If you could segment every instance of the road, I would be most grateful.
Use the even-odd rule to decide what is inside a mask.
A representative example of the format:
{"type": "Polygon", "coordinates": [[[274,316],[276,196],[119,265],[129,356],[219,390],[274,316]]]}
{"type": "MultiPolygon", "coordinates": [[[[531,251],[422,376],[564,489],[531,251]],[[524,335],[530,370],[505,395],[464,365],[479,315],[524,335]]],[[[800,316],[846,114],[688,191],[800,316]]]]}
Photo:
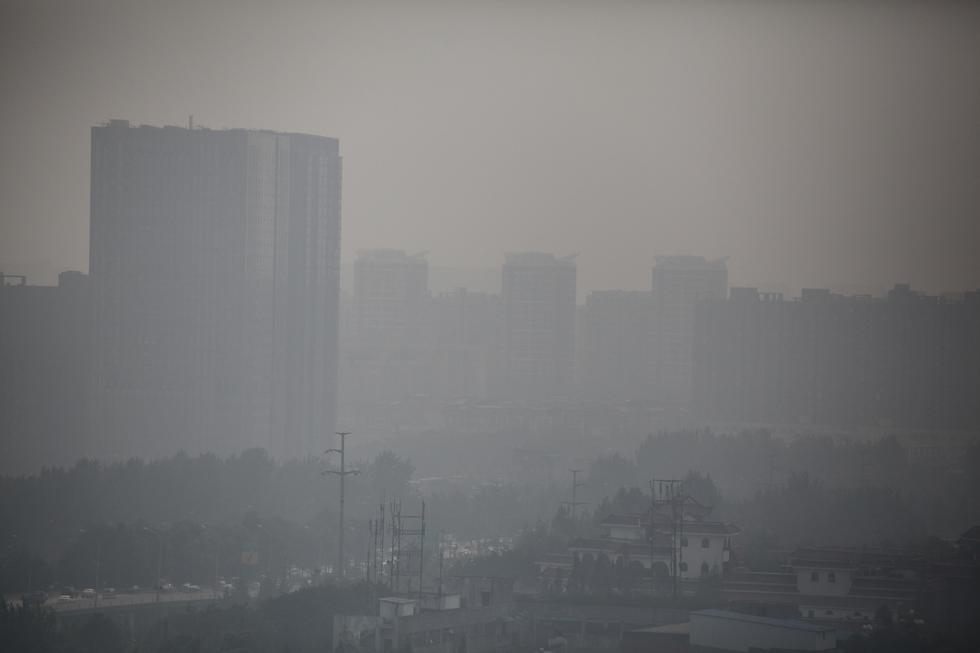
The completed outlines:
{"type": "MultiPolygon", "coordinates": [[[[80,598],[74,599],[69,602],[59,602],[57,595],[49,597],[44,605],[58,613],[85,610],[120,608],[143,604],[173,602],[213,601],[222,598],[224,594],[208,589],[194,592],[187,592],[175,591],[158,593],[153,591],[130,593],[117,593],[108,597],[102,596],[98,598],[80,598]]],[[[20,605],[20,597],[9,602],[20,605]]]]}

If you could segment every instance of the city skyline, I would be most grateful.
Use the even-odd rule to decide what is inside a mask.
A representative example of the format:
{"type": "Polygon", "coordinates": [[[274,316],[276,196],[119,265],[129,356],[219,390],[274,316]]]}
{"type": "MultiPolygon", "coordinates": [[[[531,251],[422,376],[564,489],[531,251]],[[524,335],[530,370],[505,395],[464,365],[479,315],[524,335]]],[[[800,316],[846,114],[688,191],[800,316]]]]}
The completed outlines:
{"type": "Polygon", "coordinates": [[[226,12],[227,3],[146,5],[103,1],[83,8],[66,2],[55,15],[36,3],[3,5],[2,80],[13,92],[0,110],[4,163],[0,185],[0,269],[52,284],[59,269],[87,270],[88,127],[112,116],[155,125],[224,125],[334,135],[346,143],[344,265],[362,248],[385,247],[431,252],[433,266],[493,268],[507,251],[579,252],[579,289],[642,289],[653,255],[695,252],[710,258],[730,256],[730,280],[739,285],[878,289],[901,281],[934,293],[980,287],[980,267],[972,247],[980,238],[977,131],[980,6],[968,4],[809,3],[771,9],[764,3],[590,7],[586,5],[500,7],[389,6],[378,12],[353,3],[295,4],[288,13],[257,5],[247,12],[226,12]]]}
{"type": "Polygon", "coordinates": [[[333,431],[336,415],[342,160],[338,139],[310,135],[241,130],[212,130],[132,126],[126,121],[114,120],[92,129],[91,305],[93,326],[91,383],[92,439],[89,451],[111,459],[124,459],[133,454],[160,455],[176,450],[229,452],[259,445],[279,455],[303,456],[319,449],[323,433],[333,431]]]}
{"type": "Polygon", "coordinates": [[[411,0],[0,0],[0,422],[0,648],[41,653],[223,651],[262,653],[516,653],[971,652],[980,650],[980,187],[980,2],[689,0],[411,0]]]}

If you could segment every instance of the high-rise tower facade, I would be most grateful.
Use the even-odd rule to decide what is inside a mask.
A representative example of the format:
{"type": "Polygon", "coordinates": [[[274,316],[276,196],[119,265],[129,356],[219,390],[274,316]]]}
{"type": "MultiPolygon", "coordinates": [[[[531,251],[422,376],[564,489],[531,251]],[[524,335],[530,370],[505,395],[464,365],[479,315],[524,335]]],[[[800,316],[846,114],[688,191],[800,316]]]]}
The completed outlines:
{"type": "Polygon", "coordinates": [[[90,272],[95,323],[92,383],[99,454],[111,458],[164,455],[180,450],[228,452],[259,445],[280,456],[304,455],[319,450],[324,433],[332,432],[336,406],[340,228],[341,159],[337,139],[264,131],[134,127],[116,120],[92,129],[90,272]]]}
{"type": "Polygon", "coordinates": [[[361,345],[394,348],[417,346],[423,341],[423,322],[429,294],[428,285],[428,262],[423,255],[409,255],[402,250],[375,249],[359,251],[354,266],[354,303],[356,335],[361,345]]]}
{"type": "Polygon", "coordinates": [[[504,316],[504,395],[514,399],[546,399],[559,396],[568,396],[572,390],[574,376],[576,284],[576,266],[573,258],[559,258],[550,254],[530,252],[508,254],[502,270],[502,296],[504,316]]]}
{"type": "Polygon", "coordinates": [[[652,274],[652,294],[654,313],[654,351],[655,400],[662,404],[687,409],[691,407],[693,396],[693,351],[695,306],[702,301],[726,298],[728,290],[727,259],[709,260],[699,256],[656,256],[652,274]]]}

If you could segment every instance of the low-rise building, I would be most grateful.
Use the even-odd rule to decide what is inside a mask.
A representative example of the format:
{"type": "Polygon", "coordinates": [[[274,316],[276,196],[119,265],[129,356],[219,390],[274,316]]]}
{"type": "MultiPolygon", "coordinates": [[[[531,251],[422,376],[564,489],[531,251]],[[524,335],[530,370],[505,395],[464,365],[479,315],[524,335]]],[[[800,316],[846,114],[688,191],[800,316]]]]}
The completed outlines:
{"type": "Polygon", "coordinates": [[[783,571],[779,573],[737,572],[725,578],[722,587],[722,596],[733,605],[748,607],[758,613],[768,614],[770,610],[780,611],[783,606],[792,605],[801,618],[841,625],[860,625],[874,621],[877,610],[884,606],[894,613],[915,608],[918,601],[923,559],[917,553],[909,551],[864,548],[802,547],[791,553],[783,571]]]}
{"type": "Polygon", "coordinates": [[[650,512],[610,514],[601,521],[599,537],[574,539],[565,555],[555,554],[543,557],[537,562],[540,572],[550,585],[555,586],[557,578],[573,582],[584,567],[589,570],[584,574],[589,575],[593,566],[608,564],[611,573],[628,579],[635,586],[641,576],[652,577],[654,581],[677,577],[681,582],[720,576],[728,571],[732,563],[733,540],[741,531],[733,524],[705,519],[712,509],[687,496],[679,505],[655,505],[650,512]]]}
{"type": "Polygon", "coordinates": [[[754,650],[769,651],[826,651],[835,649],[837,645],[835,628],[800,621],[753,616],[731,611],[710,609],[692,612],[690,616],[690,652],[695,653],[715,651],[735,651],[747,653],[754,650]]]}

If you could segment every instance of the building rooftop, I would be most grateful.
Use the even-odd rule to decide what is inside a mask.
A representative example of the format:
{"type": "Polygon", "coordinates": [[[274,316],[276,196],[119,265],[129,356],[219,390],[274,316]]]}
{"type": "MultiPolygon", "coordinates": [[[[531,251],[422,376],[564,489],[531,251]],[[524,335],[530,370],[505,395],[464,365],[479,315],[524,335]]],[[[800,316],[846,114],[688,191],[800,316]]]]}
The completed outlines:
{"type": "MultiPolygon", "coordinates": [[[[737,534],[742,531],[734,524],[717,521],[707,521],[696,519],[685,519],[682,523],[682,529],[684,533],[693,534],[737,534]]],[[[604,518],[601,522],[602,525],[611,526],[630,526],[635,527],[646,526],[650,524],[650,513],[613,513],[604,518]]],[[[659,527],[665,526],[665,515],[657,514],[654,519],[654,526],[659,527]]],[[[710,511],[710,507],[698,506],[703,509],[710,511]]]]}
{"type": "Polygon", "coordinates": [[[668,538],[659,536],[651,548],[651,544],[641,541],[634,542],[601,538],[578,538],[569,545],[569,549],[573,551],[585,550],[592,551],[611,551],[626,555],[645,556],[651,554],[651,549],[654,554],[668,554],[673,551],[668,538]]]}
{"type": "Polygon", "coordinates": [[[601,524],[606,525],[615,525],[640,526],[640,516],[631,514],[610,514],[601,521],[601,524]]]}
{"type": "Polygon", "coordinates": [[[682,527],[683,532],[687,534],[715,534],[734,535],[742,532],[735,524],[721,522],[695,521],[684,521],[682,527]]]}
{"type": "Polygon", "coordinates": [[[357,261],[362,262],[367,261],[372,262],[395,263],[424,263],[426,260],[426,252],[422,252],[410,255],[404,250],[381,248],[375,249],[363,249],[357,251],[357,261]]]}
{"type": "Polygon", "coordinates": [[[405,598],[401,597],[382,597],[377,600],[385,602],[400,604],[407,604],[416,603],[416,599],[405,598]]]}
{"type": "Polygon", "coordinates": [[[962,543],[980,543],[980,525],[975,525],[960,535],[959,540],[962,543]]]}
{"type": "Polygon", "coordinates": [[[256,129],[235,127],[216,129],[195,125],[190,120],[187,126],[168,125],[160,126],[144,124],[135,125],[125,119],[110,119],[97,126],[102,128],[126,130],[131,129],[145,131],[159,131],[176,132],[174,131],[201,133],[216,132],[233,132],[259,134],[257,133],[285,136],[292,136],[317,139],[329,141],[334,145],[338,144],[338,139],[331,137],[295,132],[283,132],[266,129],[256,129]]]}
{"type": "Polygon", "coordinates": [[[532,267],[575,267],[575,255],[561,257],[557,257],[552,253],[533,252],[507,253],[505,265],[509,266],[532,267]]]}
{"type": "Polygon", "coordinates": [[[638,633],[665,634],[690,635],[690,621],[659,626],[653,626],[635,629],[629,632],[638,633]]]}
{"type": "Polygon", "coordinates": [[[727,263],[728,257],[710,260],[700,256],[685,255],[667,256],[655,256],[655,268],[659,270],[682,270],[686,271],[707,270],[727,270],[727,263]]]}
{"type": "Polygon", "coordinates": [[[736,612],[717,609],[709,609],[691,612],[692,617],[698,616],[758,624],[809,632],[832,632],[836,630],[832,627],[817,625],[796,620],[782,619],[750,615],[736,612]]]}
{"type": "Polygon", "coordinates": [[[863,566],[893,566],[913,564],[921,560],[921,554],[912,550],[902,549],[843,547],[800,547],[793,551],[789,557],[791,566],[798,567],[815,567],[848,569],[863,566]]]}

